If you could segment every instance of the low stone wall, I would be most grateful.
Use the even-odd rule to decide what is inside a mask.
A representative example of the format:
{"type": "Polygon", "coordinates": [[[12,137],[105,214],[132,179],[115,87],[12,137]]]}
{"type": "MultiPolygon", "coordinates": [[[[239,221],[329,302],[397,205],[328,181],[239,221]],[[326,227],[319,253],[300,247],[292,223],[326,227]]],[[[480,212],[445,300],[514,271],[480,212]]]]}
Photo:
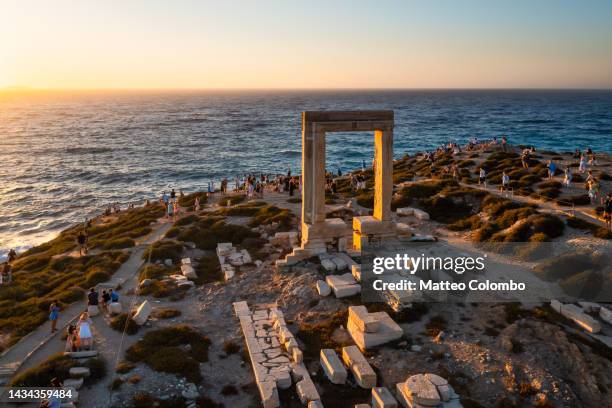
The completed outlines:
{"type": "Polygon", "coordinates": [[[320,396],[307,370],[303,364],[303,355],[295,338],[286,325],[282,311],[274,306],[260,306],[251,311],[247,303],[243,301],[233,303],[235,314],[240,322],[252,365],[255,378],[264,408],[275,408],[280,407],[278,389],[288,389],[295,381],[297,394],[304,405],[310,402],[320,402],[320,396]]]}

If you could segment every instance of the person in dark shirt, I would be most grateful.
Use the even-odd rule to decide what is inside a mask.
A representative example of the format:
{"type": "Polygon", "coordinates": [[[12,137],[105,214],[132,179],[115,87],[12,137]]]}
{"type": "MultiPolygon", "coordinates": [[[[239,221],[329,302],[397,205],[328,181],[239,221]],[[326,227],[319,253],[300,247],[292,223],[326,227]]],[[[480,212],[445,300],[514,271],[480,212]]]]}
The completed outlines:
{"type": "Polygon", "coordinates": [[[98,306],[99,302],[99,296],[98,292],[95,291],[95,288],[92,287],[88,295],[88,306],[98,306]]]}

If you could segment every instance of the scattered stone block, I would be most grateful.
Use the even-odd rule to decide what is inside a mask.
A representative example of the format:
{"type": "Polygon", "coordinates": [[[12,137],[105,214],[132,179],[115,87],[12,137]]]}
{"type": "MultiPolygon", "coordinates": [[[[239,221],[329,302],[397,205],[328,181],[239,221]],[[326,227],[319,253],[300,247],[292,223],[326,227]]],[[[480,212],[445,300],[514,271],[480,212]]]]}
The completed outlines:
{"type": "Polygon", "coordinates": [[[409,207],[403,207],[401,208],[397,208],[396,213],[397,215],[402,216],[412,216],[413,214],[413,208],[409,207]]]}
{"type": "Polygon", "coordinates": [[[612,325],[612,311],[608,309],[605,307],[601,306],[599,311],[599,315],[601,319],[605,321],[607,323],[612,325]]]}
{"type": "Polygon", "coordinates": [[[181,271],[182,275],[189,279],[197,279],[197,275],[194,269],[191,265],[185,264],[181,266],[181,271]]]}
{"type": "Polygon", "coordinates": [[[322,403],[320,400],[315,400],[317,401],[310,401],[308,404],[308,408],[324,408],[324,407],[322,403]]]}
{"type": "Polygon", "coordinates": [[[357,404],[353,407],[358,408],[373,408],[368,404],[357,404]]]}
{"type": "Polygon", "coordinates": [[[336,270],[341,271],[347,268],[348,266],[348,264],[340,257],[334,256],[336,257],[331,258],[331,261],[335,264],[336,268],[336,270]]]}
{"type": "Polygon", "coordinates": [[[149,317],[152,311],[152,307],[149,302],[146,300],[137,308],[136,312],[132,318],[137,325],[141,326],[145,324],[149,317]]]}
{"type": "Polygon", "coordinates": [[[597,303],[592,302],[580,301],[582,302],[578,302],[578,303],[582,308],[585,312],[590,312],[595,313],[600,311],[601,307],[602,306],[597,303]]]}
{"type": "Polygon", "coordinates": [[[330,273],[335,271],[337,267],[335,263],[332,260],[328,259],[322,259],[321,262],[322,267],[328,272],[330,272],[330,273]]]}
{"type": "Polygon", "coordinates": [[[316,288],[319,295],[325,297],[330,295],[331,293],[331,288],[326,282],[322,280],[318,280],[316,283],[316,288]]]}
{"type": "Polygon", "coordinates": [[[233,303],[234,311],[236,316],[241,316],[250,315],[251,313],[249,309],[248,305],[246,301],[238,301],[240,302],[235,302],[233,303]]]}
{"type": "Polygon", "coordinates": [[[563,304],[561,307],[561,314],[570,319],[591,333],[598,333],[601,329],[601,324],[590,316],[584,313],[581,308],[572,304],[563,304]]]}
{"type": "Polygon", "coordinates": [[[349,346],[342,349],[342,359],[344,363],[352,372],[359,386],[363,388],[373,388],[376,384],[377,378],[375,373],[357,346],[349,346]]]}
{"type": "Polygon", "coordinates": [[[225,282],[226,281],[227,281],[234,277],[235,275],[235,270],[232,265],[226,264],[221,264],[221,269],[224,275],[225,282]]]}
{"type": "Polygon", "coordinates": [[[109,304],[108,307],[109,314],[113,315],[117,315],[122,313],[122,307],[121,303],[117,302],[113,302],[109,304]]]}
{"type": "Polygon", "coordinates": [[[184,281],[179,282],[177,286],[181,289],[187,290],[193,287],[195,287],[195,283],[192,281],[188,280],[184,280],[184,281]]]}
{"type": "Polygon", "coordinates": [[[173,265],[173,263],[172,259],[165,259],[164,262],[165,265],[169,267],[173,265]]]}
{"type": "Polygon", "coordinates": [[[347,372],[340,359],[336,353],[333,349],[322,349],[320,352],[320,362],[322,367],[325,374],[332,383],[337,384],[345,384],[347,377],[347,372]]]}
{"type": "Polygon", "coordinates": [[[88,377],[90,376],[90,369],[87,367],[73,367],[69,369],[69,377],[74,379],[88,377]]]}
{"type": "Polygon", "coordinates": [[[234,248],[231,242],[229,243],[218,243],[217,245],[216,252],[219,257],[222,256],[226,256],[230,254],[233,250],[234,248]]]}
{"type": "Polygon", "coordinates": [[[558,313],[561,313],[561,308],[563,304],[559,301],[555,299],[552,299],[550,305],[552,309],[558,313]]]}
{"type": "Polygon", "coordinates": [[[334,292],[334,294],[337,298],[341,298],[353,296],[361,292],[361,286],[356,282],[351,273],[347,273],[342,275],[328,275],[326,278],[326,283],[331,287],[334,292]]]}
{"type": "Polygon", "coordinates": [[[191,259],[189,258],[183,258],[181,261],[182,265],[191,265],[191,259]]]}
{"type": "Polygon", "coordinates": [[[422,210],[415,208],[413,210],[413,216],[420,220],[429,220],[430,218],[429,214],[426,212],[422,210]]]}
{"type": "Polygon", "coordinates": [[[372,390],[372,408],[398,408],[397,402],[389,390],[385,387],[374,387],[372,390]]]}
{"type": "Polygon", "coordinates": [[[441,399],[436,386],[432,383],[422,374],[417,374],[408,378],[401,388],[402,388],[402,392],[408,400],[416,403],[420,405],[435,407],[441,403],[441,399]]]}
{"type": "Polygon", "coordinates": [[[95,317],[95,316],[99,315],[99,306],[97,305],[89,305],[87,308],[87,312],[90,318],[91,317],[95,317]]]}
{"type": "Polygon", "coordinates": [[[380,326],[379,324],[380,322],[374,316],[368,312],[365,306],[350,306],[348,309],[348,319],[352,321],[359,329],[359,330],[370,333],[378,332],[380,326]]]}
{"type": "Polygon", "coordinates": [[[297,393],[300,400],[303,404],[307,404],[311,401],[315,401],[320,400],[320,397],[314,383],[309,376],[303,379],[297,383],[296,388],[297,393]]]}
{"type": "Polygon", "coordinates": [[[348,319],[347,329],[352,338],[362,351],[369,348],[376,347],[389,342],[397,340],[402,337],[403,331],[399,325],[385,312],[378,312],[369,314],[374,320],[378,322],[378,329],[374,332],[366,332],[361,330],[355,323],[353,319],[348,319]]]}
{"type": "Polygon", "coordinates": [[[69,378],[65,380],[64,380],[63,384],[65,388],[71,388],[75,390],[79,390],[82,387],[84,380],[83,376],[78,378],[69,378]]]}

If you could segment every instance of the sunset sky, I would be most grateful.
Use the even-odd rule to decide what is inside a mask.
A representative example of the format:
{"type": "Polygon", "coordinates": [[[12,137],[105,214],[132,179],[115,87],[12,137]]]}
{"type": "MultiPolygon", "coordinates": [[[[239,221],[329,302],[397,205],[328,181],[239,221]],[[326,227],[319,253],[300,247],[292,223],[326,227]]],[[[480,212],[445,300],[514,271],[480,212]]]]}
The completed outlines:
{"type": "Polygon", "coordinates": [[[85,88],[526,88],[612,88],[612,0],[567,1],[557,0],[475,1],[469,0],[399,1],[295,1],[291,0],[263,1],[148,0],[64,1],[0,0],[0,87],[22,87],[64,89],[85,88]]]}

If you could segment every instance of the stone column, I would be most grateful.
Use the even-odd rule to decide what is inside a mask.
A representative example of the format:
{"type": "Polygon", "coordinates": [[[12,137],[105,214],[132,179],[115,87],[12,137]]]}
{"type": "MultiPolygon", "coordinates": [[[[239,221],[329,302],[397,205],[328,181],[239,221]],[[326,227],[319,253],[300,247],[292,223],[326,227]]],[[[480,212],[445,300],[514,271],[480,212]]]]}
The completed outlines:
{"type": "Polygon", "coordinates": [[[393,129],[376,130],[374,135],[375,141],[375,184],[374,207],[373,217],[383,222],[391,219],[391,206],[393,183],[393,129]]]}
{"type": "Polygon", "coordinates": [[[314,176],[312,181],[314,185],[312,186],[313,190],[313,224],[324,223],[326,218],[325,203],[325,182],[326,160],[326,135],[325,131],[318,129],[315,124],[314,139],[314,145],[313,149],[314,153],[314,176]]]}
{"type": "Polygon", "coordinates": [[[305,120],[306,112],[302,112],[302,171],[301,175],[302,179],[302,223],[312,224],[314,219],[313,214],[313,203],[312,199],[313,195],[312,182],[314,178],[315,169],[314,168],[314,139],[313,124],[305,120]]]}

